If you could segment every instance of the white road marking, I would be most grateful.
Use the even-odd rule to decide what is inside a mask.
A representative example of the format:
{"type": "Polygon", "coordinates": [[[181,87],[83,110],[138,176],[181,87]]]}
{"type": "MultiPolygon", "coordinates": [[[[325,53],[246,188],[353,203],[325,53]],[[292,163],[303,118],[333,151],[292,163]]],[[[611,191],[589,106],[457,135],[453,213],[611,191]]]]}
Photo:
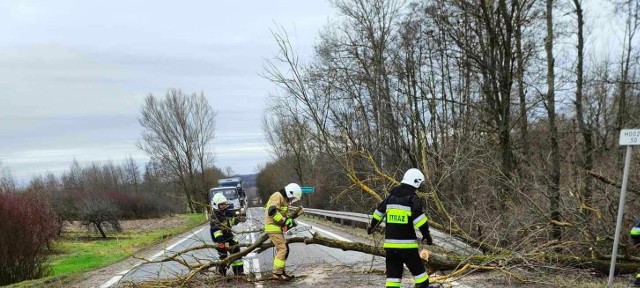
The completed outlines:
{"type": "Polygon", "coordinates": [[[108,281],[101,285],[100,288],[105,288],[109,287],[114,284],[118,282],[123,276],[131,270],[131,269],[129,270],[125,270],[119,273],[108,281]]]}
{"type": "MultiPolygon", "coordinates": [[[[140,262],[132,266],[132,269],[126,270],[119,273],[114,276],[109,280],[101,285],[100,288],[107,288],[115,284],[130,271],[134,269],[144,262],[140,262]]],[[[207,227],[205,226],[197,231],[190,234],[188,237],[184,238],[169,246],[165,249],[155,254],[148,259],[151,260],[151,261],[158,257],[162,255],[167,251],[174,248],[175,247],[195,235],[199,233],[207,227]]]]}
{"type": "MultiPolygon", "coordinates": [[[[338,240],[344,241],[347,242],[353,242],[353,241],[333,233],[317,227],[313,226],[312,227],[311,230],[313,231],[314,230],[327,235],[338,240]]],[[[312,226],[300,221],[296,221],[299,223],[308,226],[312,226]]]]}
{"type": "MultiPolygon", "coordinates": [[[[177,242],[167,247],[163,252],[166,251],[168,251],[172,249],[176,246],[189,239],[193,236],[200,233],[202,231],[206,228],[208,227],[206,226],[203,227],[197,231],[192,233],[188,236],[177,242]]],[[[153,260],[154,258],[150,259],[153,260]]],[[[162,255],[161,253],[160,255],[162,255]]]]}

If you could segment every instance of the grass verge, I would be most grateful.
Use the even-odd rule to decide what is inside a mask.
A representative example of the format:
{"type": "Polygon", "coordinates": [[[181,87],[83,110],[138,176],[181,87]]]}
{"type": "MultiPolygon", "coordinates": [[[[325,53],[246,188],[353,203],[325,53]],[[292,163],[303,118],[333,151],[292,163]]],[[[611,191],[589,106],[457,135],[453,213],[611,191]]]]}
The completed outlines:
{"type": "Polygon", "coordinates": [[[126,258],[147,246],[159,243],[169,237],[186,232],[206,222],[204,214],[182,214],[176,216],[187,219],[185,223],[178,227],[162,229],[151,232],[141,232],[134,230],[108,234],[109,238],[105,239],[93,237],[87,237],[89,233],[64,233],[62,237],[55,242],[53,250],[59,252],[50,256],[48,261],[51,272],[49,277],[17,283],[9,287],[15,288],[30,287],[55,286],[62,287],[66,284],[79,278],[81,273],[87,271],[106,266],[126,258]]]}

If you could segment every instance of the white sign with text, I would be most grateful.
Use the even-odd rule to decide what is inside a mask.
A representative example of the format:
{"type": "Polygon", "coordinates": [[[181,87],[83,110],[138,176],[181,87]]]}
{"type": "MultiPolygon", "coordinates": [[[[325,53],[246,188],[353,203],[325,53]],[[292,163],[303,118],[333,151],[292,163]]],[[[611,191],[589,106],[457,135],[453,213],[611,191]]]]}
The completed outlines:
{"type": "Polygon", "coordinates": [[[640,145],[640,129],[622,129],[620,133],[619,141],[619,145],[623,146],[628,145],[640,145]]]}

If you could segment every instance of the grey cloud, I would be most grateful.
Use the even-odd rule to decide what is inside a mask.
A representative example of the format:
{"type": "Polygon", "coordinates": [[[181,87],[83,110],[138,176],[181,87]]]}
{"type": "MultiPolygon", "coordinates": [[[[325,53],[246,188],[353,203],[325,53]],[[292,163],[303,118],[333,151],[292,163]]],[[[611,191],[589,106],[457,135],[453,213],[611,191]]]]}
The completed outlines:
{"type": "Polygon", "coordinates": [[[130,155],[143,162],[145,158],[135,146],[140,134],[137,117],[145,96],[149,93],[160,96],[169,88],[179,88],[186,92],[203,92],[215,110],[219,112],[215,142],[216,164],[222,167],[231,166],[236,172],[249,173],[269,158],[261,132],[264,98],[274,86],[258,75],[263,69],[264,59],[272,57],[277,50],[269,30],[282,24],[293,38],[295,47],[307,52],[331,11],[326,1],[198,1],[185,3],[170,1],[29,1],[0,1],[0,35],[4,35],[0,47],[0,146],[0,159],[3,165],[22,177],[51,170],[57,172],[67,169],[74,158],[82,163],[123,159],[130,155]]]}

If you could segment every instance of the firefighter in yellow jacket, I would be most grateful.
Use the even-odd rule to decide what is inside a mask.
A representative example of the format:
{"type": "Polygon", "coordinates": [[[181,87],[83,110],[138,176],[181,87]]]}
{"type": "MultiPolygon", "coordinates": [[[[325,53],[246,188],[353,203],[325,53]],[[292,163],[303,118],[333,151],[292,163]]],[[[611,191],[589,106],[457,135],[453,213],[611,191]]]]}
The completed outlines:
{"type": "Polygon", "coordinates": [[[288,217],[288,211],[289,205],[300,199],[302,194],[301,187],[295,183],[290,183],[280,190],[271,195],[265,207],[265,231],[274,245],[276,250],[276,254],[273,263],[273,271],[272,278],[276,280],[285,281],[291,280],[294,277],[286,274],[285,269],[286,262],[289,252],[289,248],[284,235],[287,230],[297,226],[296,220],[288,217]]]}

